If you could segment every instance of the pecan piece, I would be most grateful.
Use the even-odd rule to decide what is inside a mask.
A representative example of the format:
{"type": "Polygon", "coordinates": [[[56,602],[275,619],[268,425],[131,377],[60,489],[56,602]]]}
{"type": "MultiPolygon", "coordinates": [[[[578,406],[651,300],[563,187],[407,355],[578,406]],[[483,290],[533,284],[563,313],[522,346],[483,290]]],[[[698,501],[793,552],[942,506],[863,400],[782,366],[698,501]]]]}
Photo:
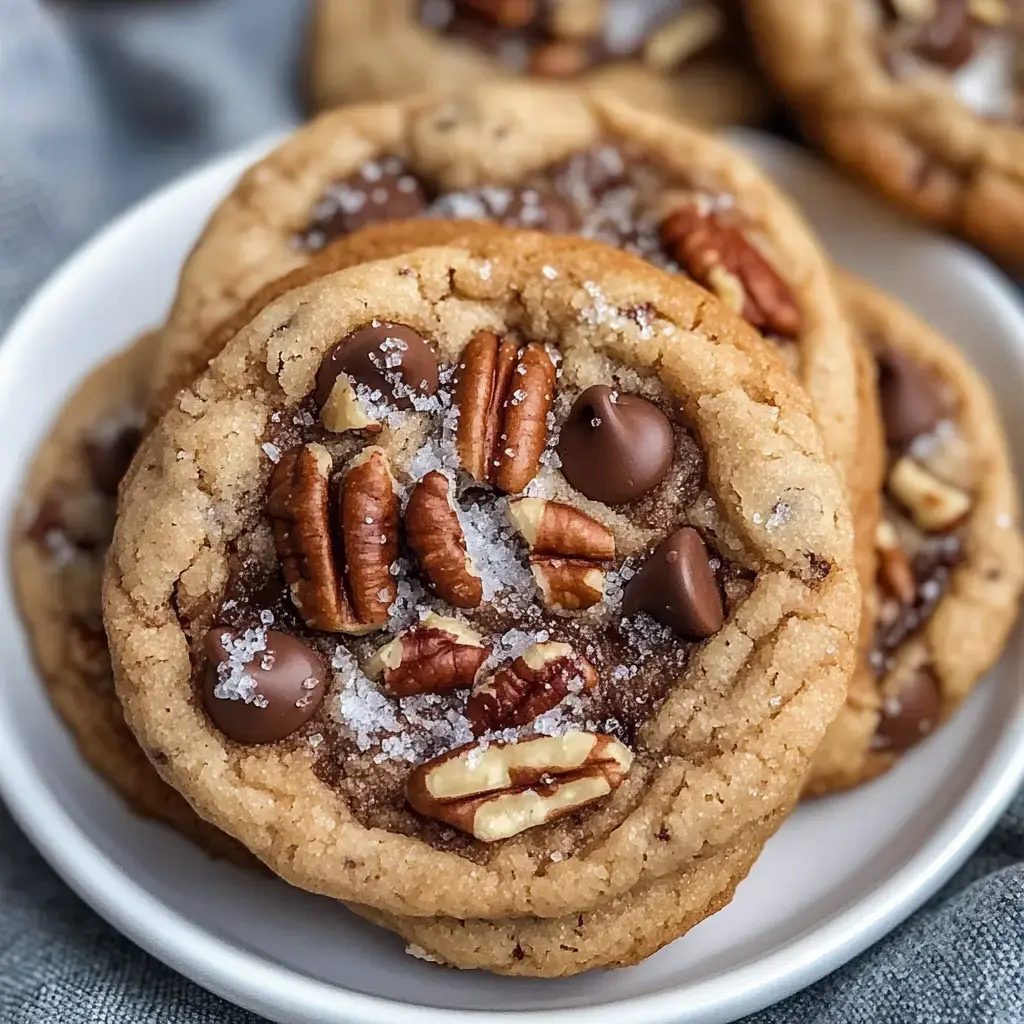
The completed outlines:
{"type": "Polygon", "coordinates": [[[267,507],[272,523],[277,551],[293,602],[307,625],[314,629],[336,632],[347,632],[358,626],[357,618],[344,590],[344,582],[336,568],[329,514],[329,479],[332,466],[331,456],[321,445],[313,443],[297,447],[283,454],[275,467],[269,484],[267,507]]]}
{"type": "Polygon", "coordinates": [[[478,607],[483,598],[482,582],[467,552],[465,537],[452,499],[450,480],[440,471],[432,471],[422,478],[413,489],[405,513],[406,537],[422,572],[437,595],[455,607],[472,608],[478,607]]]}
{"type": "Polygon", "coordinates": [[[611,793],[620,786],[632,765],[633,754],[625,745],[610,735],[575,732],[556,737],[542,736],[511,744],[493,743],[483,750],[473,744],[458,748],[415,768],[406,786],[407,801],[419,814],[447,823],[485,842],[498,841],[564,817],[611,793]]]}
{"type": "Polygon", "coordinates": [[[715,41],[722,33],[725,27],[722,12],[711,5],[701,5],[688,7],[656,29],[648,38],[643,47],[643,60],[647,65],[660,72],[670,72],[715,41]]]}
{"type": "Polygon", "coordinates": [[[903,606],[911,606],[916,598],[917,586],[911,564],[900,544],[894,526],[888,520],[881,520],[876,527],[876,547],[878,554],[878,575],[884,589],[903,606]]]}
{"type": "Polygon", "coordinates": [[[501,339],[491,332],[483,331],[474,336],[463,350],[454,398],[459,414],[456,436],[456,447],[461,464],[477,482],[489,482],[509,493],[520,493],[536,475],[547,440],[547,416],[553,401],[556,374],[553,363],[541,344],[529,343],[520,352],[517,342],[508,337],[501,339]]]}
{"type": "Polygon", "coordinates": [[[697,282],[705,286],[759,330],[788,338],[796,337],[801,328],[801,315],[791,290],[765,258],[736,226],[727,224],[714,212],[702,212],[695,202],[687,202],[668,213],[661,222],[660,235],[663,247],[697,282]]]}
{"type": "Polygon", "coordinates": [[[439,693],[471,686],[479,669],[492,650],[482,644],[480,635],[460,621],[431,613],[421,622],[404,631],[374,654],[365,666],[366,675],[373,680],[382,680],[386,690],[397,696],[407,696],[420,693],[439,693]]]}
{"type": "Polygon", "coordinates": [[[509,664],[503,666],[476,686],[467,704],[467,715],[476,736],[486,732],[526,724],[557,705],[571,692],[581,692],[594,687],[599,679],[592,664],[564,643],[550,642],[534,644],[509,664]]]}
{"type": "Polygon", "coordinates": [[[606,573],[595,562],[615,558],[615,538],[607,527],[571,505],[544,499],[524,498],[509,503],[509,517],[531,551],[531,570],[545,606],[550,609],[564,611],[582,610],[597,604],[605,593],[606,573]]]}
{"type": "Polygon", "coordinates": [[[615,541],[611,531],[592,517],[568,504],[540,498],[520,498],[509,503],[509,517],[531,552],[537,554],[551,554],[597,560],[609,560],[615,557],[615,541]]]}
{"type": "Polygon", "coordinates": [[[969,494],[938,479],[908,456],[903,456],[893,466],[888,477],[888,487],[893,497],[910,512],[915,524],[926,533],[943,532],[957,525],[970,512],[972,501],[969,494]]]}
{"type": "Polygon", "coordinates": [[[398,556],[399,510],[398,501],[386,453],[378,447],[368,447],[351,460],[345,470],[340,483],[341,492],[339,504],[350,594],[359,622],[369,631],[386,623],[389,610],[397,595],[397,583],[389,568],[398,556]]]}
{"type": "Polygon", "coordinates": [[[557,611],[575,611],[590,608],[602,600],[605,591],[606,573],[602,568],[582,559],[572,559],[536,557],[530,559],[531,571],[545,607],[557,611]]]}

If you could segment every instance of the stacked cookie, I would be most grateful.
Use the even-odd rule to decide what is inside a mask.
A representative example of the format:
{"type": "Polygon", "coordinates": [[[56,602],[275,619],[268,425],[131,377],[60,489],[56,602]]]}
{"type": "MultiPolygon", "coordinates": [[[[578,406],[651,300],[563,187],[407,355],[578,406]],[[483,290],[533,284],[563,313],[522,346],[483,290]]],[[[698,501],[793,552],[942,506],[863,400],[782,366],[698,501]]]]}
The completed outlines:
{"type": "Polygon", "coordinates": [[[639,961],[724,905],[801,793],[851,785],[877,774],[951,712],[1001,648],[1024,577],[1013,482],[987,390],[949,345],[890,300],[834,272],[790,203],[739,155],[698,131],[593,95],[497,83],[448,99],[421,99],[337,110],[310,124],[249,172],[214,214],[186,264],[167,324],[82,387],[32,468],[28,527],[15,539],[18,585],[45,679],[90,760],[140,807],[240,862],[255,862],[404,936],[410,952],[456,966],[547,977],[639,961]]]}

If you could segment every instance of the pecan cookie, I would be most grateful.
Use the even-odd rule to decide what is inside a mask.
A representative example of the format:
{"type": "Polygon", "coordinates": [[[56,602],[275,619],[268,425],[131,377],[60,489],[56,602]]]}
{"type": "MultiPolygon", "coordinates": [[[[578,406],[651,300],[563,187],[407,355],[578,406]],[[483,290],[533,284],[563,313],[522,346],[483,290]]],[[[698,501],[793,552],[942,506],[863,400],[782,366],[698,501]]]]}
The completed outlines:
{"type": "Polygon", "coordinates": [[[126,725],[115,693],[102,620],[101,585],[104,560],[113,528],[118,483],[140,439],[147,397],[148,373],[157,338],[152,333],[136,341],[131,348],[100,366],[82,382],[60,413],[39,450],[25,480],[25,501],[11,540],[13,576],[19,606],[37,664],[51,701],[72,733],[85,760],[117,790],[138,813],[167,822],[213,854],[248,864],[254,860],[241,846],[195,814],[182,797],[159,778],[126,725]]]}
{"type": "Polygon", "coordinates": [[[162,772],[204,815],[239,838],[284,877],[304,887],[404,914],[555,916],[591,907],[645,879],[676,873],[788,806],[823,729],[842,701],[857,619],[848,522],[838,484],[820,452],[805,400],[753,332],[694,285],[587,242],[512,233],[483,259],[464,249],[435,249],[334,274],[276,300],[234,339],[148,438],[125,486],[106,585],[107,622],[125,714],[162,772]]]}
{"type": "Polygon", "coordinates": [[[747,6],[750,23],[767,69],[808,129],[836,159],[909,210],[970,239],[1007,264],[1019,268],[1024,260],[1024,137],[1020,85],[1023,20],[1014,0],[822,0],[810,6],[785,0],[750,0],[747,6]]]}
{"type": "Polygon", "coordinates": [[[311,24],[308,88],[312,105],[319,109],[368,100],[397,99],[428,91],[456,91],[489,79],[506,79],[523,75],[607,90],[646,109],[710,124],[751,123],[767,114],[772,96],[755,68],[736,3],[725,0],[569,0],[317,0],[311,24]]]}
{"type": "Polygon", "coordinates": [[[766,178],[741,156],[699,130],[643,113],[623,103],[535,86],[501,84],[468,91],[458,99],[413,101],[339,110],[319,117],[249,171],[213,216],[184,268],[155,368],[155,388],[161,408],[204,367],[215,349],[208,340],[218,323],[234,315],[262,286],[311,261],[325,246],[368,226],[417,217],[492,220],[506,225],[580,234],[624,248],[707,286],[773,341],[810,394],[826,446],[854,487],[860,470],[857,353],[825,258],[800,216],[766,178]]]}
{"type": "Polygon", "coordinates": [[[1024,577],[1024,553],[1019,532],[1017,489],[994,402],[984,382],[953,346],[896,301],[845,274],[841,286],[851,314],[871,346],[878,366],[878,386],[888,457],[882,494],[883,514],[878,523],[874,637],[866,656],[871,675],[852,687],[847,704],[829,730],[812,767],[807,792],[820,793],[851,786],[882,773],[951,714],[1001,652],[1016,615],[1024,577]]]}

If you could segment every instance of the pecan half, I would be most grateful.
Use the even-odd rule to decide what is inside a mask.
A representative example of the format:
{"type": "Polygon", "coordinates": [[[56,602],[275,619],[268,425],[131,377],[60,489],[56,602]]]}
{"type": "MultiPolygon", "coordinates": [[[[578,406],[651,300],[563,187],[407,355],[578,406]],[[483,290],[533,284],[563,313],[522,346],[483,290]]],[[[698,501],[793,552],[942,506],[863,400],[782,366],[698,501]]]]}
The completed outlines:
{"type": "Polygon", "coordinates": [[[552,554],[596,560],[609,560],[615,557],[615,543],[613,534],[609,529],[585,513],[568,504],[540,498],[520,498],[509,503],[509,517],[531,552],[538,554],[552,554]]]}
{"type": "Polygon", "coordinates": [[[702,212],[695,202],[686,202],[666,215],[660,225],[661,241],[666,250],[696,281],[705,286],[759,330],[788,338],[795,337],[801,329],[801,315],[791,290],[765,258],[736,226],[727,224],[714,212],[702,212]]]}
{"type": "Polygon", "coordinates": [[[398,505],[386,456],[380,448],[368,448],[353,459],[340,479],[338,502],[341,543],[336,545],[332,531],[329,492],[332,460],[328,450],[313,442],[287,451],[276,465],[269,484],[267,506],[272,523],[277,551],[292,600],[308,626],[319,630],[357,634],[370,632],[384,624],[396,594],[396,583],[389,570],[397,555],[398,505]]]}
{"type": "Polygon", "coordinates": [[[399,505],[387,456],[381,447],[368,447],[352,459],[345,469],[340,482],[340,502],[342,529],[350,594],[359,622],[373,629],[384,625],[397,594],[397,583],[389,568],[398,556],[399,505]]]}
{"type": "Polygon", "coordinates": [[[547,440],[547,416],[553,401],[556,375],[553,363],[541,344],[529,343],[520,351],[515,340],[484,331],[472,337],[461,355],[454,399],[459,412],[456,446],[461,465],[479,482],[490,482],[509,493],[520,493],[537,473],[547,440]]]}
{"type": "Polygon", "coordinates": [[[492,650],[483,645],[479,634],[460,621],[431,613],[423,621],[404,631],[395,639],[378,650],[365,665],[365,672],[369,678],[383,681],[384,686],[397,697],[422,693],[439,693],[472,685],[477,672],[492,650]]]}
{"type": "Polygon", "coordinates": [[[599,679],[595,668],[568,644],[552,642],[533,644],[522,655],[478,683],[469,699],[466,713],[475,734],[526,724],[557,705],[572,691],[581,692],[594,687],[599,679]]]}
{"type": "Polygon", "coordinates": [[[359,624],[344,589],[344,583],[336,568],[329,512],[329,481],[332,465],[331,455],[321,445],[313,443],[292,449],[282,455],[275,467],[269,484],[267,507],[272,523],[277,551],[293,602],[307,625],[314,629],[336,632],[348,632],[359,624]]]}
{"type": "Polygon", "coordinates": [[[455,607],[472,608],[478,607],[483,598],[482,582],[467,552],[465,537],[452,499],[450,480],[440,471],[431,471],[413,487],[405,512],[406,537],[422,572],[437,595],[455,607]]]}
{"type": "Polygon", "coordinates": [[[409,804],[420,814],[446,823],[484,842],[498,841],[564,817],[611,793],[620,786],[632,765],[633,754],[625,745],[610,735],[576,732],[554,737],[538,737],[511,744],[492,743],[485,750],[471,744],[449,752],[416,768],[407,782],[406,795],[409,804]]]}

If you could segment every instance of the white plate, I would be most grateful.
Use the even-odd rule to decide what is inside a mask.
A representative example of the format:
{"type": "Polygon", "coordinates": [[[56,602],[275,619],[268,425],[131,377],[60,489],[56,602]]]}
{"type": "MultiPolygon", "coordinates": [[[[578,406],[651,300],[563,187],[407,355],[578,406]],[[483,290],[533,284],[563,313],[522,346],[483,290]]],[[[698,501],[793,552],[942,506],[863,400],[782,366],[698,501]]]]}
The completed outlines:
{"type": "MultiPolygon", "coordinates": [[[[880,781],[847,795],[801,807],[771,843],[729,907],[638,968],[557,981],[518,980],[442,970],[404,955],[401,943],[328,901],[212,861],[160,826],[137,820],[81,761],[43,695],[29,659],[5,571],[0,587],[0,648],[5,652],[0,689],[0,788],[17,818],[59,873],[105,918],[164,962],[225,997],[277,1020],[294,1023],[492,1021],[512,1007],[523,1022],[720,1022],[759,1008],[808,984],[856,954],[922,903],[959,865],[993,824],[1024,776],[1024,701],[1019,634],[1002,663],[953,720],[880,781]]],[[[178,267],[208,212],[253,155],[252,151],[222,160],[162,192],[118,221],[68,263],[30,303],[0,349],[0,431],[8,453],[0,465],[0,506],[5,537],[26,461],[67,392],[89,367],[161,316],[170,298],[178,267]]],[[[852,190],[811,159],[767,138],[749,135],[743,141],[805,205],[837,259],[908,300],[967,349],[995,386],[1017,453],[1024,452],[1024,316],[1009,286],[980,258],[891,214],[852,190]]]]}

